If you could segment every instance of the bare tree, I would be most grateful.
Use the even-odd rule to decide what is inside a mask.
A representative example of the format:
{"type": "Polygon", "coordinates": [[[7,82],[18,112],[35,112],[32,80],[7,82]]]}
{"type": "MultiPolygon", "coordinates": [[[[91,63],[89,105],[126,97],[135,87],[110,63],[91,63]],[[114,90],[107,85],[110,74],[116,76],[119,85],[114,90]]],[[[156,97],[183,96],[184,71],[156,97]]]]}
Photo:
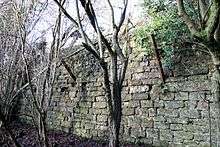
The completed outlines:
{"type": "Polygon", "coordinates": [[[114,8],[110,0],[107,0],[107,2],[111,11],[112,27],[112,32],[111,34],[112,38],[110,39],[104,36],[103,32],[100,27],[100,24],[98,23],[97,16],[94,9],[92,2],[89,0],[76,0],[77,19],[72,18],[65,8],[56,0],[54,0],[59,7],[66,16],[68,18],[72,21],[75,26],[77,26],[84,40],[83,45],[86,50],[92,54],[93,54],[102,68],[106,95],[109,109],[110,118],[109,127],[110,131],[109,138],[109,147],[118,147],[120,143],[119,140],[119,134],[121,122],[122,112],[122,98],[123,82],[124,80],[128,62],[128,53],[126,52],[127,46],[123,49],[120,43],[119,33],[124,22],[126,17],[126,13],[128,2],[128,0],[123,1],[124,6],[121,14],[119,23],[116,23],[115,13],[114,8]],[[80,15],[79,2],[80,2],[82,7],[85,11],[86,14],[89,19],[91,25],[95,32],[97,36],[98,43],[98,47],[96,47],[87,34],[83,27],[80,15]],[[104,56],[104,53],[108,55],[110,59],[110,63],[104,56]]]}
{"type": "MultiPolygon", "coordinates": [[[[29,86],[31,94],[31,100],[35,109],[33,110],[37,115],[33,119],[38,129],[38,138],[41,146],[43,147],[50,146],[47,136],[47,125],[46,121],[47,115],[47,110],[49,105],[49,101],[52,96],[52,90],[55,77],[55,74],[57,66],[57,62],[55,62],[57,59],[59,54],[60,40],[60,34],[61,14],[59,14],[55,27],[53,31],[53,41],[48,54],[44,51],[44,53],[41,61],[40,61],[43,66],[37,67],[40,64],[34,64],[33,55],[29,52],[34,50],[33,47],[28,45],[27,37],[31,33],[31,29],[37,24],[40,15],[36,18],[32,25],[30,21],[35,15],[33,13],[34,7],[39,4],[33,1],[27,4],[26,1],[21,1],[21,3],[14,2],[14,10],[16,14],[19,34],[18,33],[19,42],[19,46],[21,53],[23,62],[25,66],[25,72],[27,80],[27,86],[29,86]],[[41,75],[36,76],[38,72],[35,70],[40,68],[42,70],[41,75]],[[33,66],[36,65],[36,69],[35,66],[33,66]]],[[[40,50],[47,48],[45,43],[40,46],[40,50]]],[[[44,4],[47,5],[47,2],[44,4]]]]}
{"type": "Polygon", "coordinates": [[[4,3],[0,3],[0,80],[0,121],[2,125],[0,127],[4,127],[13,141],[15,146],[20,146],[12,132],[11,133],[10,126],[11,122],[14,121],[15,116],[14,111],[16,107],[18,101],[21,96],[20,92],[23,88],[25,83],[25,79],[23,75],[23,71],[21,59],[21,51],[19,47],[19,40],[17,36],[18,35],[17,30],[18,32],[17,24],[15,20],[15,15],[13,15],[13,3],[9,0],[7,1],[2,2],[4,3]]]}
{"type": "Polygon", "coordinates": [[[220,1],[218,0],[200,0],[196,1],[198,7],[197,12],[198,16],[197,20],[194,19],[190,17],[185,8],[184,1],[185,0],[177,0],[178,12],[182,19],[188,27],[192,35],[196,41],[194,43],[198,45],[203,48],[210,53],[212,60],[214,65],[215,71],[213,74],[213,80],[215,87],[214,92],[215,98],[216,96],[216,102],[218,107],[218,111],[217,120],[218,120],[217,127],[218,125],[217,134],[218,138],[217,141],[217,145],[220,146],[220,93],[220,42],[220,1]]]}

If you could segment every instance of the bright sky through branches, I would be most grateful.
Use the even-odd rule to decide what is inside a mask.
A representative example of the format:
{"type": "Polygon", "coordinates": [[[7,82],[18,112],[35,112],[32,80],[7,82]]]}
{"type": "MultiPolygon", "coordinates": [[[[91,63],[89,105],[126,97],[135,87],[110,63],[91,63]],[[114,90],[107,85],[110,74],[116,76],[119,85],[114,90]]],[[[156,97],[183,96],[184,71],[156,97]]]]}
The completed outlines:
{"type": "MultiPolygon", "coordinates": [[[[49,0],[49,4],[47,10],[37,26],[36,25],[35,29],[38,29],[33,31],[33,35],[32,37],[36,38],[36,36],[42,35],[42,31],[43,32],[45,33],[45,37],[47,42],[51,42],[51,36],[52,36],[50,27],[54,24],[55,20],[56,20],[58,7],[54,2],[53,0],[49,0]]],[[[111,15],[109,7],[107,0],[94,0],[94,9],[95,9],[99,24],[105,31],[105,32],[109,32],[112,27],[111,26],[111,15]]],[[[127,10],[127,14],[126,16],[134,23],[138,22],[144,19],[141,18],[141,6],[142,0],[129,0],[127,10]]],[[[115,16],[117,22],[120,18],[121,13],[123,6],[123,0],[109,0],[111,1],[115,11],[115,16]]],[[[76,15],[75,0],[67,0],[67,4],[65,6],[66,10],[67,8],[68,13],[70,13],[73,18],[76,18],[76,15]]],[[[84,22],[84,26],[87,27],[87,32],[88,30],[91,35],[93,30],[90,25],[89,27],[88,18],[87,20],[87,24],[85,20],[84,22]]],[[[82,11],[81,16],[83,16],[84,10],[81,8],[82,11]]],[[[68,25],[68,19],[67,21],[67,25],[68,25]]],[[[70,20],[69,24],[71,24],[70,20]]]]}

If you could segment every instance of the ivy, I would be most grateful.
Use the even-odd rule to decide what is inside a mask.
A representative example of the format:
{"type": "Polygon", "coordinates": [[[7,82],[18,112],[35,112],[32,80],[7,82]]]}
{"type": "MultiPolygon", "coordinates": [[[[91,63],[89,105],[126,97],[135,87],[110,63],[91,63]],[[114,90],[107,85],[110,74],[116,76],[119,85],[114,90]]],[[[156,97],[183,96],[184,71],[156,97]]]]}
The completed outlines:
{"type": "MultiPolygon", "coordinates": [[[[158,43],[158,47],[161,49],[163,66],[165,66],[171,68],[173,63],[172,58],[173,58],[176,47],[177,44],[181,42],[183,38],[187,38],[184,36],[189,36],[189,32],[186,26],[185,25],[181,20],[178,15],[176,5],[175,7],[175,2],[171,0],[145,0],[144,7],[146,13],[149,20],[145,26],[141,26],[136,29],[135,36],[135,41],[138,47],[143,48],[149,56],[153,53],[152,52],[151,44],[148,37],[150,33],[152,33],[156,34],[156,39],[158,43]]],[[[191,7],[190,9],[189,8],[190,12],[192,11],[191,7]]]]}

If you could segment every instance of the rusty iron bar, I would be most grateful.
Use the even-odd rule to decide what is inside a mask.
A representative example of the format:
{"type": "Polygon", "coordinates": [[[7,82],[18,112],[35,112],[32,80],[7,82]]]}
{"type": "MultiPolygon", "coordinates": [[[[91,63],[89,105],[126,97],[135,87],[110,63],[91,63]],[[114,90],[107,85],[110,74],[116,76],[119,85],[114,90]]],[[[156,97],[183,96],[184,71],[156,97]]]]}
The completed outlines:
{"type": "Polygon", "coordinates": [[[160,75],[163,83],[165,83],[165,76],[162,65],[159,51],[157,45],[156,41],[155,36],[156,35],[152,34],[150,35],[154,50],[155,55],[159,66],[160,71],[160,75]]]}

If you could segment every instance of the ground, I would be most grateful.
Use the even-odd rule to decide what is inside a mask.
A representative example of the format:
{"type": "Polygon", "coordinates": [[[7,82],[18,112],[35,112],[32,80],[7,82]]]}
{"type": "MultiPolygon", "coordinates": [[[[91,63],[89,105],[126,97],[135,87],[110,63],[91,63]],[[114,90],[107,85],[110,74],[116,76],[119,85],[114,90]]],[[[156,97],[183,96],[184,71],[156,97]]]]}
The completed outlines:
{"type": "MultiPolygon", "coordinates": [[[[91,139],[89,139],[81,138],[75,135],[59,131],[49,131],[48,137],[53,147],[108,147],[108,146],[107,142],[96,141],[91,139]]],[[[37,141],[37,129],[29,125],[18,123],[13,123],[10,127],[14,136],[22,147],[40,147],[38,142],[37,141]]],[[[5,130],[4,128],[0,128],[0,147],[14,147],[11,140],[10,139],[8,134],[5,130]]],[[[121,146],[125,147],[148,147],[145,145],[140,145],[139,145],[126,144],[121,146]]]]}

